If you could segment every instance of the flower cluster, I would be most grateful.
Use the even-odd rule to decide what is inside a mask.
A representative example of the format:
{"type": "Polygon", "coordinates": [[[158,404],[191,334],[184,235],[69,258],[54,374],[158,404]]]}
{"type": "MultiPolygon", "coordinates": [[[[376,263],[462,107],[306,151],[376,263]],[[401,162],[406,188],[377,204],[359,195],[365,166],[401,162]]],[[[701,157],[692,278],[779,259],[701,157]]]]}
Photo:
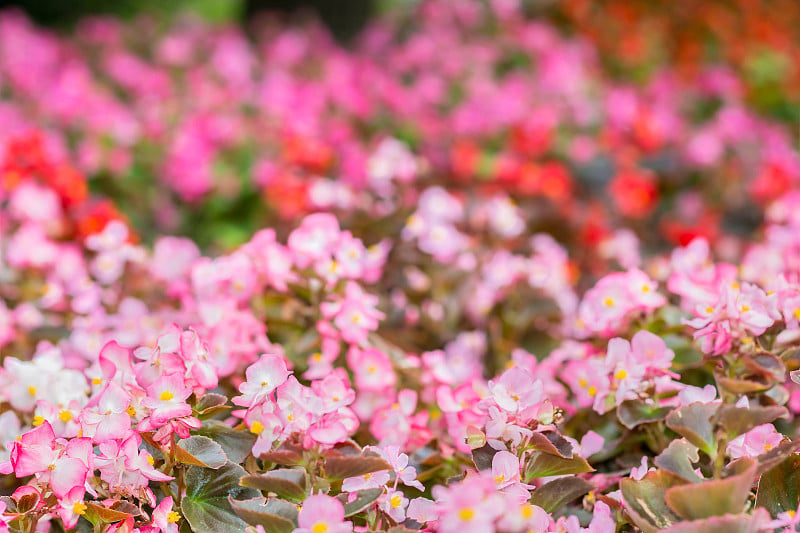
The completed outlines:
{"type": "Polygon", "coordinates": [[[695,80],[664,73],[643,85],[610,82],[587,41],[563,37],[552,26],[528,18],[518,1],[430,1],[371,25],[353,50],[336,47],[317,26],[265,27],[252,43],[238,30],[181,20],[168,29],[104,18],[84,20],[73,38],[48,35],[15,13],[0,13],[0,429],[0,533],[71,530],[110,533],[176,533],[180,531],[462,533],[795,530],[800,498],[791,488],[800,474],[800,236],[800,164],[789,133],[744,105],[734,74],[712,69],[695,80]],[[751,207],[746,190],[764,207],[763,220],[732,229],[729,215],[751,207]],[[781,179],[767,188],[764,174],[781,179]]]}

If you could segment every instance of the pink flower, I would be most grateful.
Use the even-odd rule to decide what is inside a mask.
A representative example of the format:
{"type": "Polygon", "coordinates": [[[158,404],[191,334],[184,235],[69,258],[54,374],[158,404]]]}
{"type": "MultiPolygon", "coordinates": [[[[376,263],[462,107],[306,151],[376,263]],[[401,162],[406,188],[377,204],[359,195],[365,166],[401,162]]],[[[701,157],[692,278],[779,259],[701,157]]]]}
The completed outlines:
{"type": "Polygon", "coordinates": [[[366,448],[379,454],[385,461],[391,465],[397,480],[407,486],[412,486],[424,492],[424,487],[416,478],[417,473],[415,467],[409,465],[409,458],[407,454],[400,452],[399,446],[393,445],[388,445],[383,448],[372,446],[366,448]]]}
{"type": "Polygon", "coordinates": [[[74,486],[59,502],[58,515],[64,523],[64,525],[68,530],[74,528],[80,518],[86,511],[87,507],[84,502],[85,488],[82,486],[74,486]]]}
{"type": "Polygon", "coordinates": [[[325,319],[331,319],[345,341],[352,344],[363,345],[367,339],[369,332],[377,329],[379,321],[385,315],[376,309],[378,302],[377,297],[365,293],[356,282],[350,281],[346,284],[344,298],[333,302],[324,302],[319,306],[325,319]]]}
{"type": "Polygon", "coordinates": [[[183,376],[179,374],[170,374],[160,378],[147,388],[147,397],[143,399],[142,404],[151,409],[150,415],[151,423],[158,425],[166,423],[170,419],[189,416],[193,413],[191,407],[186,403],[186,399],[192,394],[191,389],[185,385],[183,376]]]}
{"type": "Polygon", "coordinates": [[[636,361],[646,366],[647,369],[657,371],[664,371],[669,369],[674,356],[673,351],[667,348],[664,340],[660,337],[645,330],[639,330],[633,337],[631,341],[631,354],[636,361]]]}
{"type": "Polygon", "coordinates": [[[391,360],[387,354],[375,348],[360,349],[356,346],[352,346],[347,354],[348,365],[354,372],[356,386],[361,390],[385,390],[388,388],[393,387],[396,381],[396,375],[393,368],[391,360]]]}
{"type": "Polygon", "coordinates": [[[21,440],[13,443],[15,447],[11,455],[11,459],[15,474],[19,477],[24,477],[35,474],[40,481],[49,482],[54,494],[59,498],[63,497],[75,487],[83,487],[89,468],[88,463],[91,446],[91,440],[87,438],[76,438],[68,442],[56,441],[53,430],[49,423],[45,421],[42,425],[21,436],[21,440]]]}
{"type": "Polygon", "coordinates": [[[767,452],[782,442],[784,438],[782,434],[778,432],[772,424],[763,424],[752,429],[746,433],[737,437],[729,442],[726,450],[728,455],[733,459],[737,459],[741,457],[754,457],[767,452]]]}
{"type": "Polygon", "coordinates": [[[308,216],[302,221],[301,225],[290,234],[287,242],[288,246],[295,256],[295,261],[300,268],[306,268],[313,262],[325,259],[331,255],[338,241],[340,232],[338,220],[332,215],[328,213],[317,213],[308,216]]]}
{"type": "Polygon", "coordinates": [[[402,492],[394,489],[388,489],[386,493],[381,496],[378,501],[378,505],[380,509],[396,522],[400,523],[406,519],[406,509],[409,505],[409,501],[402,492]]]}
{"type": "Polygon", "coordinates": [[[520,503],[526,502],[530,497],[529,489],[534,487],[524,484],[520,482],[520,462],[518,456],[506,451],[499,451],[494,456],[492,462],[491,475],[498,489],[515,499],[518,499],[520,503]]]}
{"type": "Polygon", "coordinates": [[[488,382],[491,396],[498,405],[509,413],[517,414],[535,407],[544,400],[541,381],[535,379],[524,369],[517,367],[513,367],[502,374],[499,379],[488,382]]]}
{"type": "Polygon", "coordinates": [[[109,382],[100,394],[91,400],[80,416],[81,427],[84,435],[92,437],[95,443],[113,439],[121,439],[129,434],[131,427],[131,413],[136,410],[129,410],[131,403],[131,395],[115,382],[109,382]]]}
{"type": "Polygon", "coordinates": [[[438,530],[442,533],[484,533],[495,530],[494,525],[496,519],[502,515],[504,507],[502,500],[496,490],[494,481],[490,478],[482,476],[472,476],[459,483],[447,487],[437,486],[433,488],[433,494],[436,500],[435,512],[438,516],[438,530]]]}
{"type": "Polygon", "coordinates": [[[152,521],[154,526],[157,527],[160,533],[178,533],[178,526],[177,522],[180,520],[180,516],[177,511],[173,511],[173,497],[166,497],[155,508],[152,515],[152,521]]]}
{"type": "Polygon", "coordinates": [[[344,521],[344,508],[341,502],[335,498],[321,494],[309,496],[303,503],[298,516],[298,523],[299,527],[294,529],[292,533],[351,533],[353,529],[353,523],[344,521]]]}
{"type": "Polygon", "coordinates": [[[271,392],[286,381],[290,374],[286,366],[284,358],[278,355],[263,354],[257,362],[249,366],[246,371],[246,381],[239,386],[240,396],[233,398],[234,404],[250,407],[264,401],[271,392]]]}
{"type": "Polygon", "coordinates": [[[141,437],[134,432],[129,437],[120,442],[111,440],[98,444],[100,454],[96,459],[101,479],[107,482],[113,490],[127,490],[134,491],[147,486],[150,481],[169,481],[173,478],[154,468],[153,458],[147,451],[138,449],[141,443],[141,437]]]}

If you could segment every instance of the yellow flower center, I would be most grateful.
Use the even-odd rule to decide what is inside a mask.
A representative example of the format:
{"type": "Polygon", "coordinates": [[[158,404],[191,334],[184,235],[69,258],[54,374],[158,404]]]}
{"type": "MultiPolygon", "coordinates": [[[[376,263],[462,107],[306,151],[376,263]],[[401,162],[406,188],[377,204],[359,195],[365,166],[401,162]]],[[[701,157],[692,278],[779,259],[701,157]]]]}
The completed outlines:
{"type": "Polygon", "coordinates": [[[529,504],[524,504],[520,509],[520,513],[523,519],[529,519],[533,514],[533,506],[529,504]]]}
{"type": "Polygon", "coordinates": [[[31,386],[28,387],[27,390],[30,396],[34,397],[37,393],[37,389],[36,387],[31,385],[31,386]]]}
{"type": "Polygon", "coordinates": [[[648,285],[643,285],[641,289],[641,290],[643,293],[647,293],[651,291],[651,287],[648,285]]]}
{"type": "Polygon", "coordinates": [[[578,385],[582,388],[586,388],[588,384],[588,381],[584,378],[580,378],[578,382],[578,385]]]}
{"type": "Polygon", "coordinates": [[[135,416],[136,414],[136,409],[131,405],[126,409],[126,413],[131,417],[135,416]]]}
{"type": "Polygon", "coordinates": [[[311,528],[312,533],[326,533],[329,529],[327,524],[323,522],[316,522],[311,528]]]}
{"type": "Polygon", "coordinates": [[[606,307],[613,307],[615,304],[614,298],[608,297],[604,299],[603,302],[606,307]]]}
{"type": "Polygon", "coordinates": [[[503,482],[505,478],[504,474],[500,474],[502,475],[496,476],[494,477],[494,481],[498,484],[502,483],[503,482]]]}
{"type": "Polygon", "coordinates": [[[152,456],[148,455],[146,458],[147,462],[152,466],[154,466],[155,462],[154,458],[152,456]]]}
{"type": "Polygon", "coordinates": [[[35,415],[33,419],[32,424],[33,426],[37,427],[42,425],[45,420],[43,416],[39,415],[35,415]]]}
{"type": "Polygon", "coordinates": [[[83,501],[79,501],[74,504],[72,509],[73,513],[79,515],[83,515],[85,514],[87,510],[87,506],[83,501]]]}
{"type": "Polygon", "coordinates": [[[763,448],[766,451],[768,451],[772,449],[773,447],[773,445],[769,444],[765,444],[763,448]]]}
{"type": "Polygon", "coordinates": [[[167,518],[168,522],[173,523],[177,523],[180,519],[181,518],[179,513],[175,511],[171,511],[167,514],[167,518]]]}
{"type": "Polygon", "coordinates": [[[708,306],[707,308],[706,306],[705,312],[708,314],[710,314],[714,312],[714,308],[710,306],[708,306]]]}
{"type": "Polygon", "coordinates": [[[597,393],[597,388],[593,385],[589,387],[587,392],[590,397],[594,397],[597,393]]]}
{"type": "Polygon", "coordinates": [[[398,508],[401,506],[402,502],[402,496],[399,494],[395,494],[391,497],[390,502],[390,504],[392,508],[398,508]]]}
{"type": "Polygon", "coordinates": [[[625,369],[621,369],[617,371],[616,371],[614,375],[615,379],[620,380],[624,380],[627,376],[627,372],[625,369]]]}
{"type": "Polygon", "coordinates": [[[160,394],[159,399],[162,401],[169,401],[173,399],[174,398],[174,394],[170,391],[164,391],[160,394]]]}
{"type": "Polygon", "coordinates": [[[68,422],[72,420],[73,416],[71,412],[66,410],[63,410],[59,412],[58,418],[63,422],[68,422]]]}
{"type": "Polygon", "coordinates": [[[800,320],[800,308],[796,308],[793,312],[794,317],[799,320],[800,320]]]}
{"type": "Polygon", "coordinates": [[[102,380],[99,378],[93,378],[91,381],[93,385],[100,385],[102,384],[102,380]]]}
{"type": "Polygon", "coordinates": [[[254,434],[258,435],[262,433],[264,429],[264,424],[259,421],[254,421],[251,426],[250,428],[250,432],[254,434]]]}
{"type": "Polygon", "coordinates": [[[740,309],[743,313],[749,312],[751,309],[749,305],[743,304],[740,309]]]}
{"type": "Polygon", "coordinates": [[[474,518],[475,514],[475,511],[471,508],[462,508],[459,512],[458,514],[459,518],[463,521],[470,521],[474,518]]]}

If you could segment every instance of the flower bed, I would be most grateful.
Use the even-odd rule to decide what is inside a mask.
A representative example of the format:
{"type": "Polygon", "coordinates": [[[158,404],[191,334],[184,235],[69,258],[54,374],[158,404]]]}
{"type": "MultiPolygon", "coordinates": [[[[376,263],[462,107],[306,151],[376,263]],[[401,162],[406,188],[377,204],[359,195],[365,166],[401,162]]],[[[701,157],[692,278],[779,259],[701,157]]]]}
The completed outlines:
{"type": "Polygon", "coordinates": [[[129,27],[108,19],[86,21],[72,39],[46,34],[11,12],[0,17],[0,403],[1,531],[236,531],[326,533],[345,531],[525,532],[530,531],[757,531],[795,526],[800,498],[795,414],[799,412],[800,267],[798,161],[790,132],[747,109],[735,74],[713,67],[688,80],[667,71],[644,87],[609,80],[589,45],[496,4],[428,2],[411,19],[396,15],[371,25],[356,51],[337,48],[317,26],[265,27],[253,43],[237,30],[184,21],[166,30],[141,21],[129,27]]]}

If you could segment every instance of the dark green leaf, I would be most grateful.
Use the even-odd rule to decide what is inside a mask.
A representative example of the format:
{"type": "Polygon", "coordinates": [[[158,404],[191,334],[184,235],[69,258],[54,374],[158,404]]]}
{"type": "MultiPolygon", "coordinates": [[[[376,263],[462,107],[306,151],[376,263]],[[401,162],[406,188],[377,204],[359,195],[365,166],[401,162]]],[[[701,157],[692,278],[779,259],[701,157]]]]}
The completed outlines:
{"type": "Polygon", "coordinates": [[[498,452],[487,443],[483,446],[472,450],[472,456],[473,462],[479,471],[491,469],[493,457],[498,452]]]}
{"type": "Polygon", "coordinates": [[[243,486],[274,493],[281,497],[302,501],[305,497],[306,476],[305,471],[301,470],[285,469],[279,469],[258,475],[246,475],[240,479],[240,484],[243,486]]]}
{"type": "Polygon", "coordinates": [[[181,503],[181,509],[184,516],[195,531],[212,531],[216,533],[241,532],[247,524],[234,513],[229,502],[229,496],[234,499],[256,498],[260,496],[259,491],[239,486],[239,479],[247,473],[243,468],[236,464],[229,462],[217,470],[193,466],[188,467],[183,478],[186,486],[186,494],[181,503]]]}
{"type": "Polygon", "coordinates": [[[569,459],[547,453],[537,451],[533,451],[528,457],[525,463],[525,481],[528,482],[534,479],[539,478],[560,475],[585,473],[593,471],[593,469],[586,460],[578,456],[569,459]]]}
{"type": "Polygon", "coordinates": [[[325,460],[324,466],[325,478],[331,480],[339,480],[371,473],[384,470],[390,470],[391,466],[386,461],[379,457],[367,456],[341,456],[337,457],[330,457],[325,460]]]}
{"type": "Polygon", "coordinates": [[[379,488],[375,488],[373,489],[367,489],[357,492],[354,500],[348,503],[348,501],[350,494],[344,493],[337,496],[338,499],[343,503],[345,511],[345,516],[348,517],[363,511],[375,502],[382,495],[383,490],[379,488]]]}
{"type": "Polygon", "coordinates": [[[594,485],[583,479],[576,477],[564,477],[549,482],[533,491],[531,499],[531,503],[540,507],[549,513],[553,512],[565,505],[586,494],[590,491],[594,489],[594,485]]]}
{"type": "Polygon", "coordinates": [[[175,457],[177,461],[189,465],[215,469],[222,467],[228,460],[221,446],[208,437],[195,435],[180,441],[175,449],[175,457]]]}
{"type": "Polygon", "coordinates": [[[229,503],[236,514],[250,525],[256,526],[261,525],[267,533],[289,533],[296,527],[298,511],[296,505],[275,498],[265,502],[264,498],[258,498],[246,500],[235,500],[229,497],[229,503]]]}
{"type": "Polygon", "coordinates": [[[666,425],[671,429],[684,437],[690,442],[711,456],[715,455],[716,447],[711,420],[718,408],[717,404],[707,404],[696,402],[674,410],[666,417],[666,425]]]}
{"type": "Polygon", "coordinates": [[[769,515],[763,509],[759,509],[751,515],[746,514],[734,515],[717,516],[702,520],[681,522],[670,527],[662,532],[665,533],[756,533],[763,532],[767,523],[769,522],[769,515]]]}
{"type": "Polygon", "coordinates": [[[755,427],[764,424],[770,423],[779,418],[788,414],[787,408],[775,405],[771,406],[757,406],[749,408],[730,405],[724,405],[719,408],[717,415],[718,424],[727,432],[729,440],[745,433],[755,427]]]}
{"type": "Polygon", "coordinates": [[[756,459],[758,463],[758,469],[756,474],[760,475],[773,468],[791,455],[800,448],[800,439],[794,439],[796,440],[784,442],[765,453],[759,455],[756,459]]]}
{"type": "Polygon", "coordinates": [[[800,455],[793,454],[761,476],[758,486],[756,505],[765,508],[774,516],[780,513],[790,511],[796,511],[800,502],[800,455]]]}
{"type": "Polygon", "coordinates": [[[221,394],[207,393],[198,401],[194,408],[198,416],[203,419],[208,418],[225,411],[231,408],[231,407],[227,405],[227,397],[221,394]]]}
{"type": "Polygon", "coordinates": [[[232,462],[241,464],[250,452],[257,437],[248,431],[238,431],[219,421],[212,420],[206,421],[202,427],[192,433],[194,434],[204,436],[209,438],[221,446],[227,457],[232,462]]]}
{"type": "Polygon", "coordinates": [[[617,409],[617,416],[621,423],[628,429],[632,429],[639,425],[665,419],[668,414],[672,411],[673,407],[661,407],[657,405],[651,405],[639,400],[628,400],[621,403],[617,409]]]}
{"type": "Polygon", "coordinates": [[[290,442],[283,442],[277,449],[261,454],[260,458],[266,461],[282,465],[298,465],[302,463],[303,459],[303,447],[297,446],[290,442]]]}
{"type": "Polygon", "coordinates": [[[703,481],[701,477],[697,475],[693,463],[699,462],[698,448],[682,438],[682,439],[673,440],[666,449],[661,452],[654,460],[656,466],[675,474],[688,481],[693,482],[698,482],[703,481]]]}
{"type": "Polygon", "coordinates": [[[128,518],[131,514],[101,506],[97,504],[89,502],[85,502],[87,507],[84,517],[92,523],[95,524],[101,523],[106,524],[119,522],[128,518]]]}
{"type": "Polygon", "coordinates": [[[718,479],[672,487],[666,490],[665,499],[670,508],[683,518],[689,520],[695,520],[730,514],[738,514],[742,512],[750,494],[750,489],[756,472],[756,462],[750,458],[737,461],[738,474],[722,479],[718,479]]]}
{"type": "Polygon", "coordinates": [[[668,527],[680,521],[680,517],[667,506],[665,499],[665,493],[669,488],[685,484],[682,479],[669,472],[661,470],[657,470],[647,473],[643,479],[639,480],[628,478],[621,480],[620,487],[626,505],[626,510],[635,524],[645,533],[652,533],[668,527]]]}

